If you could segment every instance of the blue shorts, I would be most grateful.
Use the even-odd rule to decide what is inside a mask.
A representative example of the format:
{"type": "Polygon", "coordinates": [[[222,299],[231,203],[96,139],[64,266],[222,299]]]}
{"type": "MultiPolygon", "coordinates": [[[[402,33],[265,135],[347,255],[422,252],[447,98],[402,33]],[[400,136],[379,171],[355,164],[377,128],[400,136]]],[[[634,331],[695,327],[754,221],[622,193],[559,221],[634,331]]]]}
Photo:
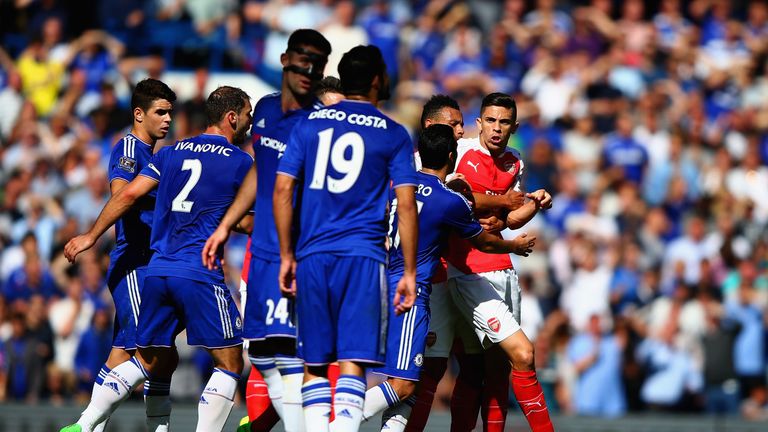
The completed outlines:
{"type": "Polygon", "coordinates": [[[371,258],[343,256],[328,254],[311,254],[297,263],[297,285],[298,355],[309,365],[325,365],[335,361],[353,361],[380,366],[384,361],[387,321],[387,311],[389,304],[387,294],[386,271],[384,264],[371,258]]]}
{"type": "Polygon", "coordinates": [[[187,332],[187,341],[189,345],[211,348],[220,348],[241,345],[242,321],[227,286],[170,276],[146,276],[136,345],[140,347],[170,347],[174,345],[175,337],[186,328],[187,332]]]}
{"type": "Polygon", "coordinates": [[[147,267],[143,266],[129,271],[118,269],[111,269],[108,278],[108,283],[115,307],[115,319],[113,329],[113,347],[128,350],[136,350],[136,334],[139,315],[139,308],[141,304],[141,295],[147,267]]]}
{"type": "Polygon", "coordinates": [[[252,256],[250,260],[250,267],[247,285],[247,292],[244,316],[243,338],[249,340],[262,340],[275,337],[283,337],[296,338],[296,329],[294,323],[294,302],[282,296],[278,283],[278,278],[280,266],[280,261],[271,261],[252,256]]]}
{"type": "MultiPolygon", "coordinates": [[[[376,369],[375,373],[391,377],[414,381],[418,381],[423,363],[430,318],[430,308],[423,302],[417,301],[411,310],[401,315],[396,315],[393,308],[389,308],[387,339],[386,362],[385,367],[376,369]]],[[[394,288],[390,292],[390,297],[394,296],[394,288]]],[[[394,281],[390,279],[390,284],[394,287],[394,281]]]]}

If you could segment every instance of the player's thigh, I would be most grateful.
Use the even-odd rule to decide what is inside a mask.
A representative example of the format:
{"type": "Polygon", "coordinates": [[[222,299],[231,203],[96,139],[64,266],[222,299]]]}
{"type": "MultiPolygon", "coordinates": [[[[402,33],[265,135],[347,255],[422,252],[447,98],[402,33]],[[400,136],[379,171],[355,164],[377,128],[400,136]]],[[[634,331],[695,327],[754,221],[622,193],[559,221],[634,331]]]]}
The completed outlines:
{"type": "Polygon", "coordinates": [[[252,256],[247,287],[247,300],[244,311],[244,317],[243,338],[251,340],[263,340],[269,338],[295,338],[296,334],[295,321],[295,306],[293,300],[283,297],[278,284],[280,262],[267,260],[252,256]]]}
{"type": "Polygon", "coordinates": [[[336,256],[330,274],[330,288],[332,295],[332,303],[338,306],[337,331],[337,340],[336,344],[338,360],[372,364],[383,364],[385,358],[388,310],[390,305],[386,269],[383,263],[367,257],[336,256]]]}
{"type": "Polygon", "coordinates": [[[241,345],[242,331],[242,321],[227,285],[174,277],[169,277],[167,281],[182,320],[186,325],[188,345],[201,346],[211,349],[223,348],[241,345]]]}
{"type": "Polygon", "coordinates": [[[479,274],[486,278],[494,287],[507,304],[512,312],[514,318],[519,324],[521,317],[521,290],[516,272],[512,269],[495,271],[479,274]]]}
{"type": "Polygon", "coordinates": [[[450,290],[456,306],[466,320],[471,323],[478,338],[485,348],[498,343],[520,330],[520,326],[506,302],[501,298],[493,284],[485,278],[479,275],[466,275],[453,279],[457,282],[451,286],[450,290]]]}
{"type": "Polygon", "coordinates": [[[113,330],[113,347],[133,351],[136,347],[136,336],[141,304],[141,293],[145,275],[145,266],[127,271],[123,269],[112,269],[108,278],[109,286],[115,308],[115,320],[113,330]]]}
{"type": "Polygon", "coordinates": [[[297,354],[308,366],[323,366],[336,360],[336,321],[338,317],[337,305],[332,307],[328,278],[329,268],[333,261],[333,256],[322,254],[314,254],[303,258],[297,262],[296,279],[297,284],[296,305],[297,329],[297,354]]]}
{"type": "Polygon", "coordinates": [[[422,302],[412,307],[407,313],[396,315],[393,308],[389,307],[386,354],[386,361],[384,367],[375,372],[391,377],[412,381],[418,381],[424,359],[424,354],[429,327],[430,313],[429,308],[422,302]]]}
{"type": "Polygon", "coordinates": [[[170,290],[167,277],[155,276],[145,276],[141,308],[137,330],[136,344],[141,347],[172,347],[177,334],[184,328],[184,324],[177,313],[177,306],[170,290]]]}
{"type": "Polygon", "coordinates": [[[426,351],[425,355],[428,357],[441,357],[445,358],[449,357],[455,334],[456,327],[455,323],[460,317],[447,286],[451,281],[432,284],[432,289],[429,301],[429,305],[431,313],[430,317],[426,351]]]}

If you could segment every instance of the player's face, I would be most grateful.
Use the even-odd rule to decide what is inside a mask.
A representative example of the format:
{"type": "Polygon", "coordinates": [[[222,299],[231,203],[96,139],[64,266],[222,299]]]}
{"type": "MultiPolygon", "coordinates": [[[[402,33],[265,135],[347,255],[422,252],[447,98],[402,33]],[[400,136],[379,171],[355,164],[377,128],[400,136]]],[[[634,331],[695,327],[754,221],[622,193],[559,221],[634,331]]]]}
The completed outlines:
{"type": "Polygon", "coordinates": [[[297,52],[290,50],[283,54],[281,61],[284,67],[293,67],[293,69],[288,70],[283,74],[283,79],[291,92],[297,95],[303,96],[312,92],[318,82],[322,79],[325,66],[327,62],[327,56],[312,46],[304,45],[300,47],[303,52],[297,52]],[[306,71],[312,71],[307,74],[297,72],[296,69],[300,69],[306,71]]]}
{"type": "Polygon", "coordinates": [[[247,134],[251,126],[252,120],[252,113],[251,115],[252,107],[248,101],[238,115],[236,128],[233,137],[233,144],[240,146],[245,142],[247,134]]]}
{"type": "Polygon", "coordinates": [[[165,138],[169,131],[171,122],[172,103],[164,99],[159,99],[153,101],[149,109],[145,112],[140,108],[134,109],[134,117],[140,121],[140,127],[144,129],[151,138],[156,141],[165,138]]]}
{"type": "Polygon", "coordinates": [[[498,156],[505,150],[510,137],[516,130],[518,125],[515,121],[512,109],[498,106],[488,106],[483,109],[481,113],[481,117],[477,119],[477,124],[480,131],[479,135],[480,143],[494,156],[498,156]]]}
{"type": "Polygon", "coordinates": [[[454,139],[458,140],[462,138],[464,134],[464,124],[462,112],[454,108],[447,107],[443,107],[433,119],[426,119],[426,128],[432,124],[444,124],[453,128],[454,134],[454,139]]]}

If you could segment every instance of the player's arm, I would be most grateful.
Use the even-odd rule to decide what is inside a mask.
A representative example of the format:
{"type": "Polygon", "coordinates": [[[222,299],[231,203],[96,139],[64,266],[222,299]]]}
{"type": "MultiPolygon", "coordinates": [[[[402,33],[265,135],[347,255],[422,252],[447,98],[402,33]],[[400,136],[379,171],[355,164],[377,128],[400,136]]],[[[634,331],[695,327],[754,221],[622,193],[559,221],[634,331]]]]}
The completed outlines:
{"type": "Polygon", "coordinates": [[[253,224],[251,215],[249,224],[247,212],[253,207],[256,194],[257,186],[257,179],[256,164],[254,162],[243,180],[234,200],[230,206],[216,229],[207,240],[202,251],[202,257],[203,263],[208,269],[216,269],[216,256],[228,239],[230,231],[239,227],[239,232],[245,233],[249,234],[253,224]]]}
{"type": "Polygon", "coordinates": [[[293,249],[293,242],[291,228],[293,217],[293,204],[294,191],[296,184],[296,179],[292,177],[278,172],[276,179],[273,197],[273,211],[280,248],[281,263],[279,275],[279,281],[281,292],[287,296],[295,296],[296,292],[295,274],[296,266],[296,262],[293,249]]]}
{"type": "Polygon", "coordinates": [[[244,216],[233,228],[233,230],[239,233],[250,235],[252,233],[254,224],[254,215],[249,213],[244,216]]]}
{"type": "Polygon", "coordinates": [[[523,206],[516,210],[509,212],[506,220],[507,226],[511,229],[518,229],[526,224],[537,214],[540,209],[550,208],[552,204],[552,199],[550,194],[542,189],[540,189],[532,193],[524,195],[531,200],[526,202],[523,206]]]}
{"type": "Polygon", "coordinates": [[[515,239],[509,240],[505,240],[490,234],[483,230],[479,235],[470,238],[470,242],[481,252],[497,254],[512,253],[526,257],[532,252],[536,239],[535,235],[529,237],[527,233],[519,234],[515,239]]]}
{"type": "Polygon", "coordinates": [[[94,224],[88,232],[72,239],[65,246],[65,255],[70,262],[73,262],[78,254],[92,247],[96,240],[125,213],[131,208],[138,199],[146,195],[157,186],[157,180],[141,175],[117,191],[107,203],[101,212],[94,224]]]}
{"type": "Polygon", "coordinates": [[[393,303],[397,314],[404,313],[412,307],[415,300],[416,272],[416,258],[418,239],[418,215],[415,197],[415,187],[411,185],[403,185],[395,188],[395,194],[398,201],[397,211],[398,221],[398,228],[400,235],[400,247],[404,260],[404,273],[398,284],[395,297],[393,303]]]}
{"type": "Polygon", "coordinates": [[[523,206],[525,202],[525,195],[522,193],[511,189],[502,195],[488,195],[483,193],[473,192],[475,211],[478,213],[482,213],[502,209],[502,210],[513,211],[523,206]]]}

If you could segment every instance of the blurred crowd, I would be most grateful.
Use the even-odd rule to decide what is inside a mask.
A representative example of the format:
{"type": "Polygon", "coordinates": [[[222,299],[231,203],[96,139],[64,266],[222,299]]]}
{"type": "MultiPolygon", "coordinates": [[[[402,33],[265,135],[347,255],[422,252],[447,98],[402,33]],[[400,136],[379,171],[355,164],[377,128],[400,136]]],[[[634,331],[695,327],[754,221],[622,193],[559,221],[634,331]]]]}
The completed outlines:
{"type": "MultiPolygon", "coordinates": [[[[520,126],[509,144],[524,154],[526,190],[551,190],[555,205],[522,229],[538,236],[535,254],[514,261],[524,289],[522,325],[536,345],[536,363],[552,409],[578,415],[619,416],[629,411],[654,410],[741,414],[750,419],[768,419],[768,235],[768,3],[764,1],[522,0],[301,1],[295,0],[18,0],[0,3],[0,349],[0,400],[61,400],[89,396],[91,383],[110,347],[112,308],[104,280],[110,238],[70,266],[62,256],[63,243],[90,226],[109,196],[105,168],[111,145],[131,126],[130,87],[145,75],[160,78],[166,70],[194,70],[198,93],[176,104],[170,141],[201,133],[206,123],[202,109],[209,71],[251,73],[277,88],[281,72],[279,59],[291,30],[308,27],[320,29],[334,48],[325,74],[335,75],[339,57],[354,45],[372,43],[382,48],[394,87],[394,96],[385,109],[415,133],[424,101],[435,93],[447,93],[461,102],[468,136],[474,135],[481,96],[496,90],[516,96],[520,126]]],[[[196,393],[210,367],[205,354],[182,345],[180,373],[173,380],[177,398],[196,393]]],[[[230,241],[229,283],[236,292],[243,241],[230,241]]],[[[443,384],[438,403],[445,404],[451,391],[443,384]]]]}

